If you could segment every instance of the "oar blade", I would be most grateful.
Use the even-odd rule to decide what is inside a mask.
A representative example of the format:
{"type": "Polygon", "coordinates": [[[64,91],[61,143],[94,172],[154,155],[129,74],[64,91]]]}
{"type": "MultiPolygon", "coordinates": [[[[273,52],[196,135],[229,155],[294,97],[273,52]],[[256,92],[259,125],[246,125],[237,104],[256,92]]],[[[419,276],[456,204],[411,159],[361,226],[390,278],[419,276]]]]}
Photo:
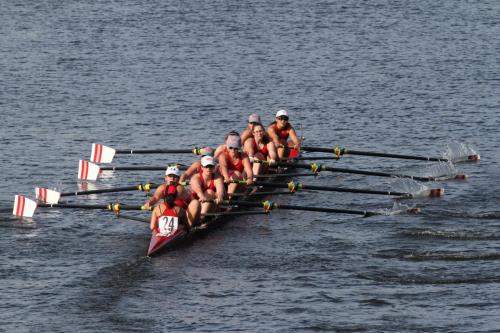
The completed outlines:
{"type": "Polygon", "coordinates": [[[35,190],[36,199],[37,199],[42,202],[52,204],[57,204],[59,201],[61,194],[61,193],[56,191],[45,188],[36,187],[35,190]]]}
{"type": "Polygon", "coordinates": [[[111,163],[113,159],[116,152],[116,150],[110,147],[106,146],[102,144],[93,143],[92,145],[92,149],[90,161],[96,163],[111,163]]]}
{"type": "Polygon", "coordinates": [[[37,203],[36,202],[21,195],[16,195],[15,197],[13,209],[13,215],[20,217],[32,217],[37,207],[37,203]]]}
{"type": "Polygon", "coordinates": [[[416,193],[412,193],[412,197],[414,198],[423,197],[431,197],[433,198],[440,197],[444,196],[445,191],[444,188],[435,188],[431,189],[427,189],[415,192],[416,193]]]}
{"type": "Polygon", "coordinates": [[[100,167],[97,165],[88,161],[84,160],[80,160],[79,162],[78,179],[83,180],[96,180],[98,176],[100,171],[100,167]]]}

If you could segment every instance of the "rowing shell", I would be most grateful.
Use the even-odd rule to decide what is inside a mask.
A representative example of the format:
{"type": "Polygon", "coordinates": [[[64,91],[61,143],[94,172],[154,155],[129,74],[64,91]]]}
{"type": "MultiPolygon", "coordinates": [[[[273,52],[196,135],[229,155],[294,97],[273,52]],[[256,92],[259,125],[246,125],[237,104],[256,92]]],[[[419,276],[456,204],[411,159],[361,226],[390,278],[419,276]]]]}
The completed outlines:
{"type": "MultiPolygon", "coordinates": [[[[157,234],[157,232],[153,231],[150,242],[147,255],[152,256],[156,254],[161,250],[163,251],[174,247],[182,243],[195,236],[195,234],[199,233],[206,230],[211,229],[222,222],[222,215],[209,220],[205,223],[205,227],[202,229],[194,227],[191,231],[186,231],[184,228],[180,228],[174,231],[170,234],[166,235],[157,234]]],[[[299,151],[295,149],[291,149],[289,156],[291,158],[295,158],[299,156],[299,151]]],[[[255,188],[248,194],[247,198],[252,196],[259,189],[255,188]]]]}

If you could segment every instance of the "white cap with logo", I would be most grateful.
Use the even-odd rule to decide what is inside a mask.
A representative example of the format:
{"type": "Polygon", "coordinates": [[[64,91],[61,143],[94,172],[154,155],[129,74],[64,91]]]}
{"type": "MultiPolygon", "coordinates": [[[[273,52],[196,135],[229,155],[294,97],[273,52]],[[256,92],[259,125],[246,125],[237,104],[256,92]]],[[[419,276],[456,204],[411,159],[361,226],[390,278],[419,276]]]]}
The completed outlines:
{"type": "Polygon", "coordinates": [[[206,155],[207,156],[203,156],[201,160],[201,165],[204,167],[211,165],[214,166],[214,160],[212,156],[206,155]]]}
{"type": "Polygon", "coordinates": [[[177,165],[171,165],[167,167],[165,174],[167,176],[172,175],[176,175],[174,176],[180,177],[180,171],[177,165]]]}
{"type": "Polygon", "coordinates": [[[277,110],[276,117],[277,118],[281,116],[289,117],[287,111],[283,109],[278,111],[277,110]]]}

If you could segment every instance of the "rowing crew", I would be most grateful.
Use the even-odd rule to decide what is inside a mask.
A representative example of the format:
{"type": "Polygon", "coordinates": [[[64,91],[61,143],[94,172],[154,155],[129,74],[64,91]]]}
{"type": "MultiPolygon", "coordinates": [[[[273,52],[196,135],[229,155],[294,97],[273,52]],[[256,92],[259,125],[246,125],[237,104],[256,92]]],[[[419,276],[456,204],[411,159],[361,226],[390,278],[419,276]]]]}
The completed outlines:
{"type": "Polygon", "coordinates": [[[276,120],[269,125],[266,132],[260,121],[260,117],[255,114],[250,115],[247,127],[241,135],[234,131],[230,132],[226,137],[225,143],[221,145],[214,151],[209,147],[202,148],[202,157],[193,163],[181,176],[178,166],[169,166],[165,173],[165,183],[159,186],[155,192],[145,204],[144,208],[151,207],[163,199],[153,210],[151,217],[150,228],[155,234],[166,235],[176,229],[179,224],[188,230],[194,226],[201,225],[201,215],[217,211],[225,198],[231,198],[234,193],[244,191],[245,187],[253,184],[257,175],[266,173],[268,165],[275,165],[277,161],[284,157],[288,156],[288,139],[296,150],[300,147],[300,142],[292,125],[288,123],[288,113],[284,110],[279,110],[276,115],[276,120]],[[189,179],[190,189],[185,188],[181,183],[189,179]]]}

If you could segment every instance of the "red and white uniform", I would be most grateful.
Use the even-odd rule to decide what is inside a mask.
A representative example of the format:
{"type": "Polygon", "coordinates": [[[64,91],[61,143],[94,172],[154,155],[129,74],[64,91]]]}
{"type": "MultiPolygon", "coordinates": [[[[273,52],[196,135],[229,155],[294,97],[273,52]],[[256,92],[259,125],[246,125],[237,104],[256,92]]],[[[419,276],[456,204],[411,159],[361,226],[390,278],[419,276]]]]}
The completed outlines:
{"type": "Polygon", "coordinates": [[[175,209],[176,208],[167,208],[157,219],[158,230],[154,231],[166,236],[174,233],[179,227],[179,217],[175,209]]]}
{"type": "Polygon", "coordinates": [[[260,148],[258,144],[256,142],[254,138],[252,139],[254,150],[254,154],[260,152],[266,159],[269,155],[269,153],[266,142],[264,143],[262,148],[260,148]]]}
{"type": "Polygon", "coordinates": [[[286,141],[288,138],[291,127],[288,123],[284,128],[281,129],[279,129],[277,128],[277,124],[276,122],[272,122],[272,127],[276,133],[280,141],[286,141]]]}
{"type": "Polygon", "coordinates": [[[223,152],[226,158],[227,162],[228,170],[243,172],[244,168],[243,161],[241,158],[235,163],[233,159],[231,157],[229,153],[229,151],[226,146],[223,152]]]}

